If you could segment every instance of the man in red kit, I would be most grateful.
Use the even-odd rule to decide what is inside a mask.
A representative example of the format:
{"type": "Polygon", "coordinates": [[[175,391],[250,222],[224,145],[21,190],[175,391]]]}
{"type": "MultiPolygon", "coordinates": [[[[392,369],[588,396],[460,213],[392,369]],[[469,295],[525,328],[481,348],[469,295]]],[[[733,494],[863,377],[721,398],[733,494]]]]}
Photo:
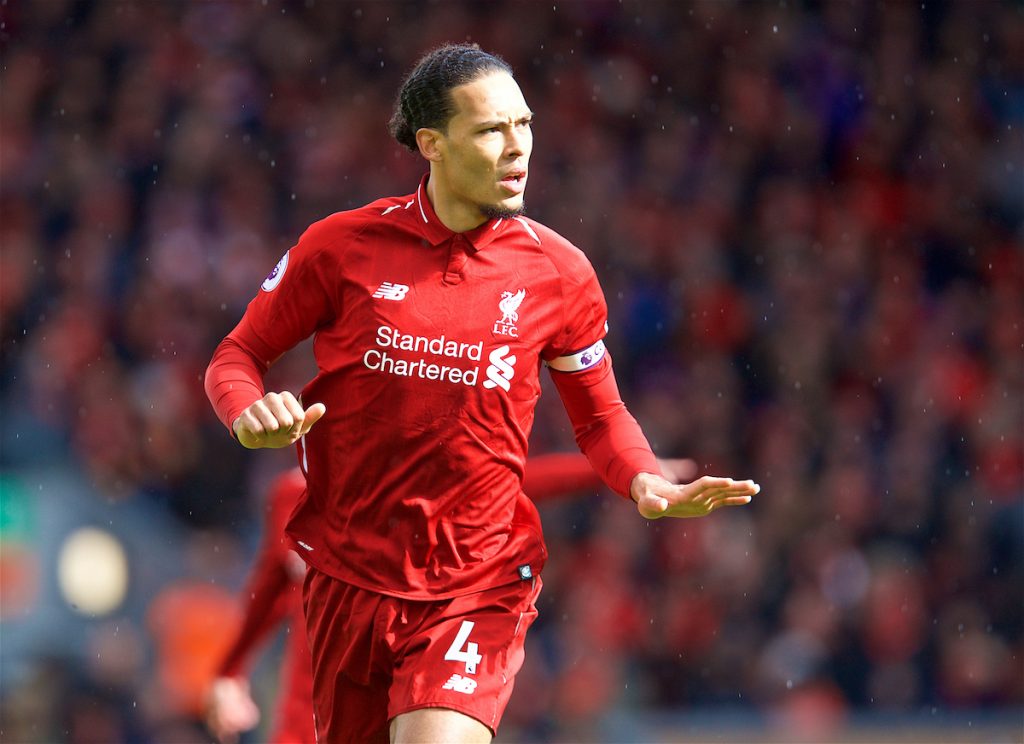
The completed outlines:
{"type": "MultiPolygon", "coordinates": [[[[260,718],[260,711],[251,696],[245,670],[255,651],[284,618],[289,618],[289,634],[282,667],[284,676],[279,689],[270,744],[301,744],[315,741],[313,718],[311,661],[304,624],[300,589],[306,565],[290,547],[284,533],[286,521],[305,489],[305,480],[299,467],[277,477],[270,488],[263,540],[255,564],[243,590],[245,618],[229,649],[222,660],[208,696],[208,726],[223,744],[237,740],[239,734],[256,726],[260,718]]],[[[535,504],[552,501],[582,491],[600,488],[600,480],[586,459],[578,454],[565,453],[528,457],[523,491],[535,504]]],[[[659,459],[658,464],[665,477],[675,484],[689,479],[697,472],[696,462],[688,459],[659,459]]]]}
{"type": "Polygon", "coordinates": [[[575,430],[577,443],[609,488],[634,501],[643,518],[703,516],[721,507],[746,504],[759,489],[754,482],[707,476],[676,486],[662,477],[646,439],[620,399],[604,343],[607,310],[595,273],[583,253],[551,230],[521,215],[532,143],[530,110],[506,62],[471,45],[448,45],[425,55],[402,84],[391,126],[398,141],[427,160],[430,169],[414,192],[327,217],[311,226],[277,264],[238,325],[219,346],[207,372],[206,390],[220,418],[246,448],[281,447],[296,443],[308,490],[288,523],[287,534],[308,565],[303,594],[313,665],[316,726],[319,741],[488,742],[497,729],[523,657],[523,635],[532,622],[546,554],[535,509],[521,490],[541,366],[546,364],[575,430]],[[263,393],[262,376],[275,359],[312,334],[318,373],[297,399],[289,392],[263,393]]]}
{"type": "Polygon", "coordinates": [[[312,694],[311,658],[306,636],[301,599],[301,585],[307,567],[285,539],[284,531],[288,518],[305,489],[305,478],[298,467],[277,477],[270,488],[263,537],[257,559],[244,588],[244,620],[218,668],[216,677],[208,695],[207,724],[221,742],[235,741],[238,734],[254,727],[259,721],[259,711],[251,697],[244,671],[254,650],[283,619],[288,618],[290,626],[282,672],[283,676],[270,742],[274,744],[302,744],[315,741],[311,700],[312,694]]]}

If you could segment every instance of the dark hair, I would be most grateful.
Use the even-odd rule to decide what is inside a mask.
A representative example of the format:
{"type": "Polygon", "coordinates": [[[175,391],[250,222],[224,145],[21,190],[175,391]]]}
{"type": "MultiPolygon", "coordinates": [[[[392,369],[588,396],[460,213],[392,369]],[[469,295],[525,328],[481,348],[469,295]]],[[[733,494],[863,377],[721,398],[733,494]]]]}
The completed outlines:
{"type": "Polygon", "coordinates": [[[450,93],[451,89],[470,82],[487,73],[501,71],[513,75],[511,66],[499,56],[485,52],[476,44],[447,44],[433,50],[424,55],[404,80],[395,102],[393,114],[389,123],[389,131],[398,142],[413,152],[418,152],[415,134],[418,129],[426,127],[444,130],[455,111],[450,93]]]}

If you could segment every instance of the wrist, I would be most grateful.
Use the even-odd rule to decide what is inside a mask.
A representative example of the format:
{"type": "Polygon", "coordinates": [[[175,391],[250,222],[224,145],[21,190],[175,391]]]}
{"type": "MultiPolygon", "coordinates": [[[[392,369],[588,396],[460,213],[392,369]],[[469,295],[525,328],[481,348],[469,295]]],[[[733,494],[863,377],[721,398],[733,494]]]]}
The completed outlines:
{"type": "Polygon", "coordinates": [[[641,493],[644,489],[651,478],[660,478],[657,474],[646,471],[640,471],[634,475],[630,481],[629,490],[629,496],[634,503],[638,503],[641,493]]]}

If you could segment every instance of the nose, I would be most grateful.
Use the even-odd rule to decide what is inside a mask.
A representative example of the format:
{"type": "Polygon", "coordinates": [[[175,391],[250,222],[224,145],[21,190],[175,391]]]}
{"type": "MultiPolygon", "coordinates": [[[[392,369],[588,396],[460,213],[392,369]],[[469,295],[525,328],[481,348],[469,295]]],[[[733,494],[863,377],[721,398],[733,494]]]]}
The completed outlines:
{"type": "Polygon", "coordinates": [[[505,153],[507,157],[514,159],[523,156],[529,152],[529,144],[530,136],[529,132],[518,131],[517,128],[513,127],[506,138],[505,153]]]}

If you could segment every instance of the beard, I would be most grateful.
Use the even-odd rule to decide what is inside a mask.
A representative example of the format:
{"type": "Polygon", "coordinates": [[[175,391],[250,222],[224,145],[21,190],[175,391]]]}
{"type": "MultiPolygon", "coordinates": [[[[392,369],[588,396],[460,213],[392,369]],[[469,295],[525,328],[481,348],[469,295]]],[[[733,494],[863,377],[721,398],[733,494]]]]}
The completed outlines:
{"type": "Polygon", "coordinates": [[[523,215],[527,209],[524,201],[519,207],[513,208],[504,207],[497,205],[488,204],[484,205],[479,205],[480,212],[489,220],[494,219],[511,219],[523,215]]]}

